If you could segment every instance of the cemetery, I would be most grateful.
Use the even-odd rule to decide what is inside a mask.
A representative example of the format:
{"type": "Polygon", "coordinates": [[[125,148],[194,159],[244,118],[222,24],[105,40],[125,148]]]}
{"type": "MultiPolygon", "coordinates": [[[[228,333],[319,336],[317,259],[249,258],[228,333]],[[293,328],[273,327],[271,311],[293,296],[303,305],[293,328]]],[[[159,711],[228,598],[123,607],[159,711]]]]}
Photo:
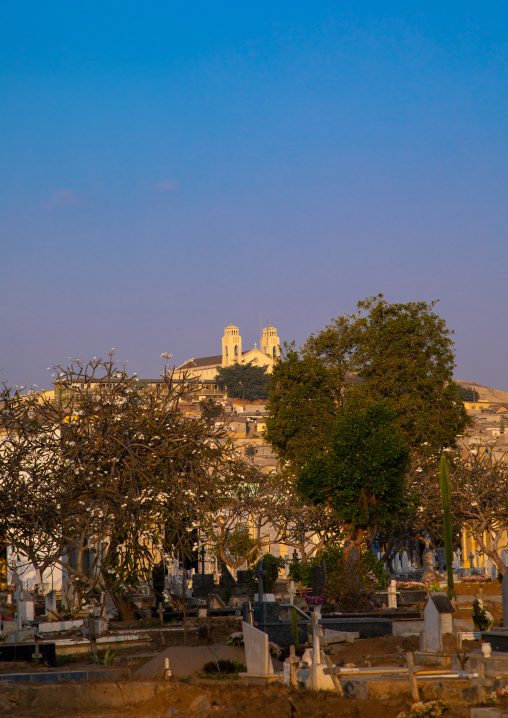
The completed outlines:
{"type": "Polygon", "coordinates": [[[487,576],[484,568],[476,568],[471,558],[464,567],[459,551],[454,557],[455,596],[450,600],[446,593],[446,579],[440,551],[425,550],[421,567],[405,550],[395,560],[388,588],[374,592],[370,611],[340,612],[340,606],[326,603],[326,563],[314,567],[311,586],[303,586],[289,577],[287,567],[281,570],[273,586],[261,559],[250,572],[238,571],[236,576],[224,568],[219,576],[201,571],[185,571],[181,565],[173,565],[160,586],[156,575],[152,586],[144,585],[134,597],[140,614],[133,622],[120,622],[106,594],[85,609],[68,602],[68,592],[53,589],[45,594],[31,588],[14,572],[14,592],[5,594],[1,606],[3,640],[0,644],[0,712],[16,694],[17,705],[29,706],[35,695],[43,705],[45,685],[60,690],[69,684],[93,686],[100,707],[100,686],[126,681],[144,686],[136,695],[156,706],[188,693],[188,702],[213,710],[212,702],[224,706],[224,690],[243,699],[255,690],[256,701],[277,691],[278,700],[290,700],[295,691],[300,701],[325,692],[331,702],[377,701],[404,707],[413,700],[445,700],[459,708],[486,702],[489,694],[508,683],[508,631],[503,617],[508,615],[508,582],[487,576]],[[203,673],[203,666],[211,661],[236,666],[232,675],[222,675],[222,704],[214,676],[203,673]],[[479,599],[487,617],[483,625],[474,625],[473,602],[479,599]]]}

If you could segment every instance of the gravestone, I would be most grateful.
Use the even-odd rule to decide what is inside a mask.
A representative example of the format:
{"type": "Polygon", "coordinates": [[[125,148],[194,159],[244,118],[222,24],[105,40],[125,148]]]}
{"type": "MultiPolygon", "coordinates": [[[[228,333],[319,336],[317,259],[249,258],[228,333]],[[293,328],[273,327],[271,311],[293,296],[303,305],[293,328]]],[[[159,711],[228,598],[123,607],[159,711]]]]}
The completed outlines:
{"type": "Polygon", "coordinates": [[[242,627],[247,667],[247,676],[258,677],[265,677],[274,675],[273,663],[269,651],[269,640],[267,634],[244,621],[243,620],[242,627]]]}
{"type": "Polygon", "coordinates": [[[388,588],[388,608],[397,608],[397,598],[396,581],[392,579],[388,588]]]}
{"type": "Polygon", "coordinates": [[[213,574],[196,574],[196,573],[192,575],[192,586],[193,590],[204,590],[213,589],[214,585],[214,578],[213,574]]]}
{"type": "Polygon", "coordinates": [[[238,570],[237,573],[237,580],[238,584],[247,584],[249,581],[249,571],[245,570],[238,570]]]}
{"type": "Polygon", "coordinates": [[[454,609],[448,597],[442,592],[430,592],[424,611],[424,645],[420,647],[423,651],[436,653],[443,651],[443,636],[446,634],[453,634],[453,617],[454,609]]]}
{"type": "Polygon", "coordinates": [[[401,567],[403,572],[407,572],[409,568],[409,561],[407,552],[405,550],[402,552],[401,563],[401,567]]]}
{"type": "Polygon", "coordinates": [[[258,581],[258,601],[260,604],[263,603],[264,590],[263,589],[263,579],[266,574],[266,572],[263,568],[262,560],[259,560],[257,566],[256,574],[258,581]]]}
{"type": "Polygon", "coordinates": [[[56,590],[52,590],[46,594],[45,599],[45,610],[46,616],[50,610],[54,614],[58,613],[57,612],[56,590]]]}
{"type": "Polygon", "coordinates": [[[219,583],[223,586],[231,588],[235,586],[236,582],[234,577],[231,573],[226,564],[223,561],[221,564],[221,575],[219,583]]]}
{"type": "Polygon", "coordinates": [[[14,595],[17,604],[18,624],[20,628],[19,621],[34,621],[34,603],[33,598],[30,593],[22,589],[18,588],[14,595]]]}
{"type": "Polygon", "coordinates": [[[444,547],[439,546],[437,550],[437,558],[439,571],[444,571],[446,567],[445,558],[445,551],[444,547]]]}
{"type": "Polygon", "coordinates": [[[326,564],[324,560],[320,566],[313,566],[311,570],[312,572],[312,589],[313,595],[318,596],[323,596],[325,592],[327,579],[326,572],[326,564]]]}
{"type": "Polygon", "coordinates": [[[474,555],[472,551],[470,551],[468,558],[469,558],[470,567],[471,571],[474,567],[474,555]]]}

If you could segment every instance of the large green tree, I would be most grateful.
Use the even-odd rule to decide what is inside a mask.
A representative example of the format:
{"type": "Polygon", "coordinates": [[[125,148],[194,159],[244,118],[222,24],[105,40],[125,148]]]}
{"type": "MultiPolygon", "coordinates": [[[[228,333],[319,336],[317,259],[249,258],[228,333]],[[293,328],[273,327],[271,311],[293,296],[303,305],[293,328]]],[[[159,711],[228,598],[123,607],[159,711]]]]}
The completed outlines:
{"type": "Polygon", "coordinates": [[[409,464],[409,449],[401,433],[395,426],[396,412],[388,406],[380,403],[373,403],[362,409],[350,405],[341,414],[335,423],[328,451],[309,460],[298,472],[296,486],[299,495],[312,505],[326,505],[331,508],[341,522],[352,543],[360,546],[365,541],[370,542],[382,526],[389,524],[393,514],[401,509],[405,494],[404,477],[409,464]]]}
{"type": "Polygon", "coordinates": [[[323,452],[329,444],[331,430],[338,413],[338,405],[334,381],[329,371],[319,359],[309,354],[304,356],[300,355],[293,344],[285,344],[281,358],[276,360],[272,373],[268,406],[267,430],[264,436],[280,458],[291,466],[301,466],[309,456],[323,452]]]}
{"type": "Polygon", "coordinates": [[[226,389],[229,397],[249,400],[264,399],[268,398],[268,390],[270,381],[270,377],[267,373],[267,366],[261,367],[255,366],[250,362],[246,364],[241,364],[236,362],[229,367],[222,367],[217,370],[216,380],[221,390],[226,389]]]}
{"type": "Polygon", "coordinates": [[[457,398],[457,387],[453,381],[454,357],[452,335],[444,320],[434,312],[436,302],[387,303],[381,294],[358,303],[358,310],[355,314],[340,316],[319,333],[310,337],[304,348],[305,355],[319,359],[332,375],[336,393],[343,398],[352,399],[364,406],[374,401],[388,402],[396,412],[395,422],[412,448],[427,443],[431,451],[454,445],[456,435],[461,433],[470,421],[461,401],[457,398]]]}

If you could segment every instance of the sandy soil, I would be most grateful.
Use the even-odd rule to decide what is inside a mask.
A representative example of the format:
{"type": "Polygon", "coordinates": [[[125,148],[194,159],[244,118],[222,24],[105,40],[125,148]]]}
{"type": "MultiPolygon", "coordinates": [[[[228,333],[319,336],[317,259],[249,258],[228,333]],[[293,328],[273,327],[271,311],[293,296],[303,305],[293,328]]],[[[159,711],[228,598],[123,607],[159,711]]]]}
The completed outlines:
{"type": "MultiPolygon", "coordinates": [[[[384,700],[356,700],[343,698],[331,692],[310,693],[281,686],[245,686],[231,682],[216,682],[215,685],[176,684],[170,700],[166,697],[160,696],[137,706],[126,705],[121,709],[111,709],[107,711],[83,712],[77,710],[72,715],[76,718],[113,718],[120,716],[130,718],[197,718],[283,718],[394,718],[403,710],[408,711],[413,701],[404,697],[384,700]]],[[[449,718],[469,718],[469,707],[454,706],[449,718]]],[[[33,718],[17,714],[16,718],[33,718]]]]}

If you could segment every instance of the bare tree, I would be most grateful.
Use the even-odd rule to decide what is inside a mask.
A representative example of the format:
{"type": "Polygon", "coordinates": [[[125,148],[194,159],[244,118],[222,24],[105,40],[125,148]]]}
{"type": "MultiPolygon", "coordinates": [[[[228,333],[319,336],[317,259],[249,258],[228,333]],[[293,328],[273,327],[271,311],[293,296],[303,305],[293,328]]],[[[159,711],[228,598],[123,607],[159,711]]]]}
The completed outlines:
{"type": "Polygon", "coordinates": [[[38,392],[20,393],[4,386],[0,398],[0,498],[3,507],[0,530],[7,541],[41,572],[54,563],[62,565],[84,592],[98,585],[109,591],[123,619],[132,618],[135,610],[128,593],[143,578],[147,578],[162,554],[175,547],[191,550],[195,528],[208,526],[210,514],[220,515],[234,490],[239,493],[247,468],[232,449],[224,430],[205,418],[192,419],[180,414],[179,403],[193,388],[185,379],[176,382],[167,364],[159,382],[145,384],[130,374],[110,356],[105,360],[75,361],[68,367],[57,367],[54,398],[38,392]]]}

